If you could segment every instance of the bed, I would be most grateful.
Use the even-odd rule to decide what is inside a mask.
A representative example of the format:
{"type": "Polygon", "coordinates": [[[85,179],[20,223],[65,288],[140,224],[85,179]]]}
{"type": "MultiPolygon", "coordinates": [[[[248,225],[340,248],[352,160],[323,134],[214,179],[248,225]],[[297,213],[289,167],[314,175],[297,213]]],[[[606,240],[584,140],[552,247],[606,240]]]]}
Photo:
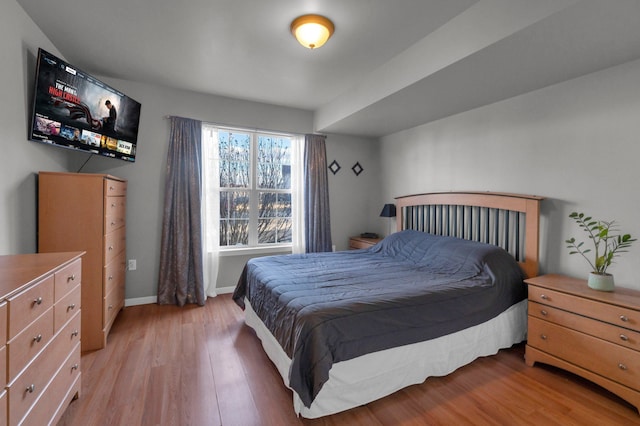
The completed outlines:
{"type": "Polygon", "coordinates": [[[336,413],[374,401],[409,385],[421,383],[428,377],[445,375],[481,356],[491,355],[526,338],[526,289],[522,278],[537,275],[538,261],[540,197],[515,194],[452,192],[414,195],[396,198],[398,231],[371,248],[332,253],[274,256],[252,259],[246,264],[233,295],[234,301],[245,310],[245,323],[254,329],[268,355],[293,394],[293,409],[302,417],[315,418],[336,413]]]}

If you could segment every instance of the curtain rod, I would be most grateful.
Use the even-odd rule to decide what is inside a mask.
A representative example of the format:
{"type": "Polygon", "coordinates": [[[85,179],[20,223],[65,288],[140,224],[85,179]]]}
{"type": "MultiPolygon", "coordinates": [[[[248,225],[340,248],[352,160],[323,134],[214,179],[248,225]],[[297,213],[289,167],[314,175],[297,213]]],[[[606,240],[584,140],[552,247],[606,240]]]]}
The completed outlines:
{"type": "MultiPolygon", "coordinates": [[[[232,129],[243,130],[247,130],[257,132],[267,132],[279,134],[292,135],[304,135],[304,133],[299,133],[287,131],[283,131],[270,129],[261,129],[244,126],[232,125],[220,123],[213,122],[204,120],[197,120],[209,125],[227,128],[232,129]]],[[[195,120],[191,118],[179,116],[171,115],[164,116],[165,119],[178,118],[191,120],[195,120]]],[[[321,133],[313,132],[309,134],[325,137],[326,139],[327,135],[321,133]]]]}

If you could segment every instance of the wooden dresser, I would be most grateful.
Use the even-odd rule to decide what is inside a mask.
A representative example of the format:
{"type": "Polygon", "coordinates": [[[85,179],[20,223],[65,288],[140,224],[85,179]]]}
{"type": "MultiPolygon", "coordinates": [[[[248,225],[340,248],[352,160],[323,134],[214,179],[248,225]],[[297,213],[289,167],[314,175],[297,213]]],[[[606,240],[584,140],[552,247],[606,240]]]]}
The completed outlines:
{"type": "Polygon", "coordinates": [[[382,240],[382,238],[367,238],[356,236],[350,237],[349,242],[349,249],[360,249],[367,248],[371,247],[376,244],[382,240]]]}
{"type": "Polygon", "coordinates": [[[71,400],[79,396],[81,380],[80,360],[81,354],[81,252],[0,256],[0,345],[0,376],[3,391],[0,397],[0,424],[16,425],[20,424],[35,425],[56,424],[71,400]]]}
{"type": "Polygon", "coordinates": [[[66,173],[39,172],[38,241],[38,252],[83,251],[87,252],[83,258],[82,283],[82,351],[96,350],[105,347],[109,331],[119,311],[124,307],[126,255],[126,201],[127,181],[109,175],[66,173]]]}
{"type": "Polygon", "coordinates": [[[536,361],[559,367],[593,381],[629,402],[640,411],[640,291],[618,288],[613,292],[603,292],[590,289],[585,281],[560,275],[546,275],[525,280],[529,287],[528,326],[528,342],[525,355],[527,365],[533,366],[536,361]]]}

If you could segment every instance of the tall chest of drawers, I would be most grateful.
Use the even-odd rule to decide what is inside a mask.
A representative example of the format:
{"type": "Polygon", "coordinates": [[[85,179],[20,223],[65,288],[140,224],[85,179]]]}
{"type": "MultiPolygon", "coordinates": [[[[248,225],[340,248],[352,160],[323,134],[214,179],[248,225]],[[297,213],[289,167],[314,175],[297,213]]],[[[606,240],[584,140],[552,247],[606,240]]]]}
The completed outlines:
{"type": "Polygon", "coordinates": [[[564,276],[551,274],[524,280],[528,285],[528,339],[525,356],[527,365],[533,366],[536,361],[556,366],[581,376],[605,388],[629,402],[640,411],[640,291],[618,288],[613,292],[602,292],[590,289],[585,281],[564,276]]]}
{"type": "Polygon", "coordinates": [[[73,398],[79,396],[81,381],[80,357],[81,351],[81,253],[48,253],[5,256],[0,256],[0,343],[0,377],[2,393],[0,397],[0,424],[14,425],[19,424],[32,425],[55,424],[73,398]]]}
{"type": "Polygon", "coordinates": [[[39,172],[38,202],[38,252],[84,251],[82,275],[82,351],[100,349],[106,346],[107,336],[118,313],[124,306],[125,290],[126,246],[126,203],[127,181],[109,175],[94,174],[39,172]]]}

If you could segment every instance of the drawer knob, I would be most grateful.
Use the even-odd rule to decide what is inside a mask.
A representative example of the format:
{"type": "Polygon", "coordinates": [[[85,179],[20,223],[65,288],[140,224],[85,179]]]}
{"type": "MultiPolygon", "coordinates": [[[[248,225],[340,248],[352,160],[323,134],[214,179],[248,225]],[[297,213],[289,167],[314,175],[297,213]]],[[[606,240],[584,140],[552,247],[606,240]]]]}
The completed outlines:
{"type": "Polygon", "coordinates": [[[108,307],[108,310],[112,310],[113,309],[113,305],[110,304],[108,307]]]}
{"type": "Polygon", "coordinates": [[[72,276],[68,276],[67,281],[67,282],[71,281],[75,281],[75,274],[70,275],[72,276]]]}
{"type": "Polygon", "coordinates": [[[72,337],[77,337],[79,335],[79,331],[78,330],[74,330],[71,334],[72,337]]]}
{"type": "Polygon", "coordinates": [[[629,340],[628,336],[624,335],[625,334],[620,334],[620,336],[619,336],[621,340],[626,342],[627,341],[629,340]]]}
{"type": "Polygon", "coordinates": [[[114,250],[113,249],[113,246],[109,246],[108,249],[110,251],[114,250]]]}
{"type": "Polygon", "coordinates": [[[547,340],[547,336],[543,334],[541,334],[540,337],[542,340],[547,340]]]}
{"type": "Polygon", "coordinates": [[[619,363],[618,366],[620,370],[625,370],[625,371],[627,370],[627,366],[625,364],[621,363],[619,363]]]}
{"type": "Polygon", "coordinates": [[[541,315],[546,316],[548,315],[548,312],[547,311],[543,309],[544,310],[539,311],[541,312],[541,315]]]}
{"type": "Polygon", "coordinates": [[[34,343],[35,342],[39,342],[37,343],[41,342],[42,338],[42,336],[43,335],[39,334],[33,338],[34,343]]]}
{"type": "Polygon", "coordinates": [[[547,295],[543,294],[539,297],[543,300],[549,300],[549,297],[547,295]]]}
{"type": "Polygon", "coordinates": [[[74,309],[76,305],[74,303],[70,304],[67,308],[67,311],[72,310],[74,309]]]}
{"type": "Polygon", "coordinates": [[[42,297],[37,297],[39,298],[34,299],[33,303],[34,305],[38,305],[42,304],[42,297]]]}
{"type": "Polygon", "coordinates": [[[113,276],[109,276],[108,279],[109,281],[113,280],[113,276]]]}
{"type": "Polygon", "coordinates": [[[79,365],[77,363],[75,364],[71,367],[71,370],[77,370],[79,369],[79,365]]]}
{"type": "Polygon", "coordinates": [[[32,384],[26,388],[25,392],[32,393],[35,391],[35,386],[36,385],[32,384]]]}
{"type": "Polygon", "coordinates": [[[622,315],[619,317],[621,321],[626,322],[630,321],[629,320],[627,316],[623,315],[622,315]]]}

